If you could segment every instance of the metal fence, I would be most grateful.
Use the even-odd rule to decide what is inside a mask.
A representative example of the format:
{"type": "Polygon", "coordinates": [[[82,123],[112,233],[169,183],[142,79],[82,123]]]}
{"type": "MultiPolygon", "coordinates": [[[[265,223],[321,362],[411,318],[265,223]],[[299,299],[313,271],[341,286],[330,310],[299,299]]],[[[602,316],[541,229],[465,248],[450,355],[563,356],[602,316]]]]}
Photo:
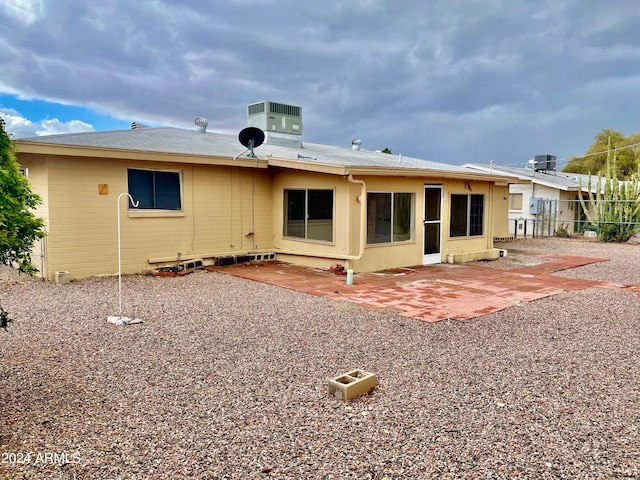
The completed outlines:
{"type": "MultiPolygon", "coordinates": [[[[530,205],[535,212],[535,218],[526,218],[522,216],[513,220],[513,238],[528,238],[577,235],[596,236],[603,225],[632,225],[636,232],[640,232],[640,222],[632,221],[628,222],[600,221],[590,222],[579,200],[538,199],[537,206],[530,205]]],[[[638,203],[637,201],[621,200],[605,201],[600,204],[603,209],[612,203],[638,203]]],[[[584,202],[589,207],[589,201],[584,202]]]]}

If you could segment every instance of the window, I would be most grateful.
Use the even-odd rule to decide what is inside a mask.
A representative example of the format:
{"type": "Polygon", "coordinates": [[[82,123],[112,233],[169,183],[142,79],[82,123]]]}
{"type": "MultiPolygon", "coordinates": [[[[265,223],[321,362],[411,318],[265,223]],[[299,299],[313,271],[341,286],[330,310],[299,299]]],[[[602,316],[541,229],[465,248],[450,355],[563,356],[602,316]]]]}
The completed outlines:
{"type": "Polygon", "coordinates": [[[512,193],[514,194],[509,194],[509,210],[518,211],[522,211],[523,194],[521,193],[512,193]]]}
{"type": "Polygon", "coordinates": [[[333,242],[333,190],[289,189],[284,189],[284,221],[283,236],[330,242],[333,242]]]}
{"type": "Polygon", "coordinates": [[[129,193],[135,201],[140,203],[135,208],[131,202],[129,202],[129,209],[146,209],[177,210],[181,210],[181,195],[180,176],[179,172],[161,171],[150,170],[128,169],[128,187],[129,193]]]}
{"type": "Polygon", "coordinates": [[[484,195],[478,194],[451,194],[451,210],[450,233],[450,237],[473,236],[481,236],[483,232],[484,195]]]}
{"type": "Polygon", "coordinates": [[[412,240],[413,236],[414,200],[414,193],[367,193],[367,244],[392,243],[412,240]]]}

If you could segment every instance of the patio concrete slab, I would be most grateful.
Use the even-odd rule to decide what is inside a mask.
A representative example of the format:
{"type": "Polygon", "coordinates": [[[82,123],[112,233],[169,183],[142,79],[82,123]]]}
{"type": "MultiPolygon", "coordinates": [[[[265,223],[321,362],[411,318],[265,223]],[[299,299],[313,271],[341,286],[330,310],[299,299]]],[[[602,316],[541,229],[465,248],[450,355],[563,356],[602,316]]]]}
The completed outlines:
{"type": "Polygon", "coordinates": [[[640,285],[620,285],[590,280],[552,276],[558,271],[607,260],[599,258],[540,255],[548,260],[541,264],[508,270],[501,270],[469,264],[440,264],[399,269],[390,271],[355,275],[353,285],[347,285],[345,276],[332,273],[328,271],[278,262],[270,262],[234,265],[222,267],[207,267],[207,269],[252,280],[271,284],[314,295],[353,302],[371,308],[395,308],[404,316],[430,322],[434,322],[446,319],[467,320],[519,304],[550,296],[565,290],[580,290],[592,287],[621,289],[640,293],[640,285]]]}

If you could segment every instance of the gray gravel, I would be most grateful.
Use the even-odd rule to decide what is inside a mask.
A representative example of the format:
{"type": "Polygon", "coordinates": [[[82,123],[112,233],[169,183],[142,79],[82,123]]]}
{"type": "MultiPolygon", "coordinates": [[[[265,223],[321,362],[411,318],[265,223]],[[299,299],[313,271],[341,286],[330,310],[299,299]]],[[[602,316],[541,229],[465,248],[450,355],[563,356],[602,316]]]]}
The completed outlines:
{"type": "MultiPolygon", "coordinates": [[[[465,322],[447,321],[432,324],[402,317],[390,309],[376,311],[345,302],[316,297],[203,270],[181,278],[123,277],[124,314],[145,320],[143,324],[119,328],[104,321],[118,310],[117,277],[99,277],[60,286],[22,277],[1,269],[0,302],[18,319],[0,339],[0,478],[209,478],[394,479],[405,478],[540,479],[574,478],[591,479],[640,478],[640,314],[638,293],[596,288],[562,293],[465,322]],[[326,379],[356,367],[379,374],[376,390],[347,404],[327,395],[326,379]]],[[[514,250],[611,258],[607,261],[558,274],[640,285],[640,245],[609,245],[572,239],[510,241],[508,258],[485,264],[492,268],[511,268],[540,260],[514,250]]]]}

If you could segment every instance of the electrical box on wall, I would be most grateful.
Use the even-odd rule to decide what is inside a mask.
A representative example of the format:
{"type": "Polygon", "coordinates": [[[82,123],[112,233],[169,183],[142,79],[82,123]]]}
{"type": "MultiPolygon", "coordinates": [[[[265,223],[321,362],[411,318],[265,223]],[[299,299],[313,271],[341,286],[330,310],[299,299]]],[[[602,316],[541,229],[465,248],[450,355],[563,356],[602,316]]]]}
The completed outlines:
{"type": "Polygon", "coordinates": [[[543,207],[543,199],[538,197],[533,197],[530,199],[529,212],[530,214],[535,215],[539,214],[543,207]]]}

